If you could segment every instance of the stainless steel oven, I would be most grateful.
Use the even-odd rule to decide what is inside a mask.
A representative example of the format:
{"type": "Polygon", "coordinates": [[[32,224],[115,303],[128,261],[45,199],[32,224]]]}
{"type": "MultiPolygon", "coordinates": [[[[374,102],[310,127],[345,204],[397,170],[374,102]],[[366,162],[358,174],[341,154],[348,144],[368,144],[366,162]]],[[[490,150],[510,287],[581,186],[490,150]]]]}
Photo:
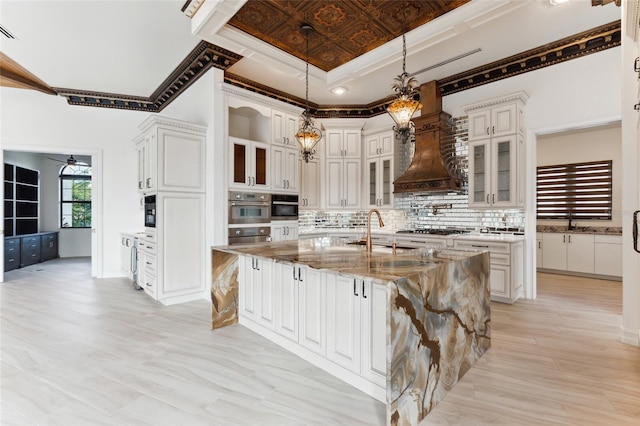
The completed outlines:
{"type": "Polygon", "coordinates": [[[252,224],[269,223],[271,220],[271,199],[270,194],[230,191],[229,194],[229,213],[228,218],[229,224],[252,224]]]}
{"type": "Polygon", "coordinates": [[[298,220],[298,195],[286,194],[271,194],[271,220],[298,220]]]}
{"type": "Polygon", "coordinates": [[[229,233],[228,244],[231,245],[257,243],[271,241],[270,232],[270,226],[258,226],[256,227],[237,227],[239,228],[229,227],[229,233]]]}

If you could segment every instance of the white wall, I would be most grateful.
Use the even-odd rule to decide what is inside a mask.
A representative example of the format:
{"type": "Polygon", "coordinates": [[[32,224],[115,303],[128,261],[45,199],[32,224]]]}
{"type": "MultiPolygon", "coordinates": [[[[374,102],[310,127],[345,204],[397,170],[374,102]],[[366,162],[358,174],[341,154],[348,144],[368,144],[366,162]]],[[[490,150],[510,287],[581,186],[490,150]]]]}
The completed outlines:
{"type": "MultiPolygon", "coordinates": [[[[570,132],[556,133],[537,137],[537,166],[542,166],[597,161],[612,160],[613,173],[612,210],[612,220],[606,221],[601,220],[591,221],[575,221],[576,226],[603,227],[622,227],[622,148],[621,123],[616,123],[610,125],[588,128],[570,132]]],[[[565,220],[538,220],[537,225],[554,225],[565,226],[569,223],[565,220]]]]}

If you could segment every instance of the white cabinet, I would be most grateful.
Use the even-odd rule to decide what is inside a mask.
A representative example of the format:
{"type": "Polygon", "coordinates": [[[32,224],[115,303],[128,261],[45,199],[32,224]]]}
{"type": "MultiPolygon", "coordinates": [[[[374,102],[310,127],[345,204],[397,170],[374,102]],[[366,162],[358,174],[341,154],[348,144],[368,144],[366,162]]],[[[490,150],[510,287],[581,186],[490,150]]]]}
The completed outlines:
{"type": "MultiPolygon", "coordinates": [[[[274,273],[273,278],[275,294],[275,303],[276,307],[275,316],[275,327],[276,333],[292,341],[297,343],[299,330],[298,323],[298,298],[299,290],[297,276],[297,266],[289,263],[276,263],[274,267],[274,273]]],[[[240,286],[243,286],[243,281],[239,280],[240,286]]]]}
{"type": "Polygon", "coordinates": [[[368,158],[365,167],[365,201],[367,208],[393,208],[393,178],[394,174],[393,167],[394,160],[393,155],[387,155],[368,158]]]}
{"type": "Polygon", "coordinates": [[[594,235],[590,234],[556,233],[542,233],[542,268],[554,270],[576,272],[592,274],[595,272],[594,265],[595,256],[594,247],[594,235]]]}
{"type": "Polygon", "coordinates": [[[290,192],[297,193],[299,189],[299,151],[295,148],[290,148],[274,144],[271,148],[271,157],[272,161],[271,170],[271,188],[286,193],[290,192]]]}
{"type": "Polygon", "coordinates": [[[373,383],[382,387],[386,387],[386,354],[387,298],[386,287],[382,285],[373,283],[369,280],[358,279],[337,274],[328,273],[326,277],[327,295],[327,358],[339,365],[366,378],[373,383]]]}
{"type": "Polygon", "coordinates": [[[524,149],[522,135],[510,135],[495,138],[469,142],[469,207],[478,209],[495,208],[511,208],[520,206],[523,195],[518,192],[518,149],[524,149]]]}
{"type": "Polygon", "coordinates": [[[469,116],[469,207],[477,209],[489,209],[520,208],[524,206],[524,130],[523,107],[529,96],[522,91],[502,97],[463,107],[469,116]]]}
{"type": "Polygon", "coordinates": [[[275,294],[273,282],[273,261],[250,256],[239,256],[239,280],[242,284],[239,288],[239,313],[244,317],[252,320],[269,329],[275,329],[275,294]]]}
{"type": "Polygon", "coordinates": [[[489,250],[490,254],[490,287],[491,299],[500,302],[513,303],[518,299],[523,297],[524,285],[524,246],[523,241],[507,242],[502,242],[488,241],[480,239],[458,239],[454,240],[454,248],[489,250]]]}
{"type": "Polygon", "coordinates": [[[273,134],[272,143],[295,147],[297,147],[298,143],[295,137],[299,127],[299,116],[276,110],[272,110],[271,119],[271,125],[273,134]]]}
{"type": "Polygon", "coordinates": [[[320,156],[317,155],[307,163],[301,159],[300,164],[300,186],[299,207],[302,209],[321,209],[321,169],[320,156]]]}
{"type": "Polygon", "coordinates": [[[157,241],[156,234],[153,230],[148,230],[138,238],[138,284],[148,295],[154,299],[157,299],[157,241]]]}
{"type": "Polygon", "coordinates": [[[298,343],[302,346],[312,351],[324,356],[326,351],[326,320],[325,316],[326,298],[326,287],[323,280],[324,275],[317,270],[307,267],[296,266],[293,270],[297,269],[298,295],[298,324],[299,328],[298,343]]]}
{"type": "Polygon", "coordinates": [[[376,156],[394,154],[394,136],[393,131],[384,131],[386,132],[376,133],[364,137],[365,153],[367,158],[376,157],[376,156]]]}
{"type": "Polygon", "coordinates": [[[138,190],[144,193],[160,191],[176,191],[203,192],[205,187],[205,127],[157,115],[152,115],[139,126],[141,134],[135,141],[138,159],[138,190]]]}
{"type": "Polygon", "coordinates": [[[269,189],[269,145],[266,143],[237,138],[235,137],[230,137],[231,148],[230,151],[230,173],[229,186],[233,188],[245,189],[249,188],[254,189],[269,189]]]}
{"type": "Polygon", "coordinates": [[[326,140],[325,145],[326,158],[344,158],[361,159],[361,133],[360,129],[343,129],[327,128],[325,135],[326,140]]]}
{"type": "Polygon", "coordinates": [[[298,221],[279,221],[277,222],[271,222],[271,236],[273,241],[277,241],[298,240],[298,221]]]}
{"type": "Polygon", "coordinates": [[[614,235],[595,235],[594,240],[594,255],[595,259],[594,270],[595,274],[622,277],[622,236],[614,235]]]}
{"type": "Polygon", "coordinates": [[[469,130],[468,137],[469,141],[477,140],[518,133],[523,133],[524,129],[523,126],[522,109],[519,103],[513,102],[506,104],[488,108],[468,113],[469,130]]]}
{"type": "Polygon", "coordinates": [[[326,158],[326,171],[325,208],[346,208],[355,209],[360,207],[361,179],[361,160],[348,158],[346,159],[334,159],[326,158]]]}

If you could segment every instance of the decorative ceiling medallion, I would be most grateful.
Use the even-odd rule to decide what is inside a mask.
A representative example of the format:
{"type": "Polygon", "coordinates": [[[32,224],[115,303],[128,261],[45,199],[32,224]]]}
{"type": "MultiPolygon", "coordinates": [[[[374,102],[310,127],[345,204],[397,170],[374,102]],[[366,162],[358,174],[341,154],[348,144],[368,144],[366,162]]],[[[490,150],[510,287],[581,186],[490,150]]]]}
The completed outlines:
{"type": "Polygon", "coordinates": [[[314,17],[318,22],[327,27],[330,27],[339,24],[343,22],[346,16],[344,10],[337,6],[333,3],[330,3],[325,6],[320,8],[314,13],[314,17]]]}
{"type": "Polygon", "coordinates": [[[374,43],[376,39],[376,35],[371,31],[367,29],[362,29],[357,31],[350,36],[349,41],[358,47],[363,49],[370,45],[374,43]]]}

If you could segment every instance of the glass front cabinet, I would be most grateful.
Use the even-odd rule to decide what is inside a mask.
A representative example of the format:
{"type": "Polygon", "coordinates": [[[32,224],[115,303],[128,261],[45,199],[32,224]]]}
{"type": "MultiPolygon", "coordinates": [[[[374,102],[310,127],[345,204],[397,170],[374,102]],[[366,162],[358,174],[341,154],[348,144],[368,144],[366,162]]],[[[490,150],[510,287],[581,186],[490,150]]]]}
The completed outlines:
{"type": "Polygon", "coordinates": [[[366,201],[368,208],[393,208],[393,155],[374,158],[368,158],[365,171],[366,175],[365,187],[366,201]]]}
{"type": "Polygon", "coordinates": [[[517,183],[518,141],[519,137],[515,135],[469,142],[469,208],[509,208],[518,207],[517,183]]]}

